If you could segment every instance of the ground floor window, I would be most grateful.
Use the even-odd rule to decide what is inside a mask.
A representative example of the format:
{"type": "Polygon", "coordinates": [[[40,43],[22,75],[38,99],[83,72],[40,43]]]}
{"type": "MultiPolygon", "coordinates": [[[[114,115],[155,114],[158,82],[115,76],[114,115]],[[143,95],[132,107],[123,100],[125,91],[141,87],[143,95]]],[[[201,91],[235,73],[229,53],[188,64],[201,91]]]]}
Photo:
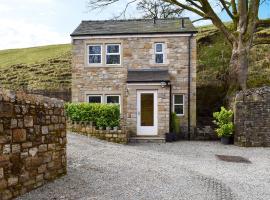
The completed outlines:
{"type": "Polygon", "coordinates": [[[88,95],[88,102],[91,103],[102,103],[102,95],[88,95]]]}
{"type": "Polygon", "coordinates": [[[121,111],[121,104],[120,95],[106,95],[106,103],[110,103],[117,104],[120,106],[120,113],[121,111]]]}
{"type": "Polygon", "coordinates": [[[120,104],[120,96],[118,95],[106,95],[106,103],[111,103],[120,104]]]}
{"type": "Polygon", "coordinates": [[[173,97],[173,113],[174,111],[177,115],[181,116],[184,115],[184,95],[182,94],[174,94],[173,97]]]}
{"type": "Polygon", "coordinates": [[[87,95],[87,101],[90,103],[108,103],[119,104],[121,109],[121,100],[120,95],[106,95],[100,94],[102,95],[87,95]]]}

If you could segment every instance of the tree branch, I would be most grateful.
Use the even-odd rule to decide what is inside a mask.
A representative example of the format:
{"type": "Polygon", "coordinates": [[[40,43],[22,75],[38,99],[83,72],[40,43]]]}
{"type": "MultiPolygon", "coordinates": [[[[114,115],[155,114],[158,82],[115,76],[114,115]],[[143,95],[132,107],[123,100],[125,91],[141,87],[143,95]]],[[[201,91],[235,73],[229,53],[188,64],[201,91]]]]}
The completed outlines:
{"type": "Polygon", "coordinates": [[[237,17],[238,13],[236,4],[235,0],[231,0],[232,12],[235,17],[237,17]]]}
{"type": "Polygon", "coordinates": [[[202,17],[207,18],[207,17],[204,13],[197,9],[191,6],[189,6],[179,2],[180,1],[174,0],[163,0],[166,2],[174,4],[183,8],[184,9],[188,10],[197,14],[202,17]]]}
{"type": "Polygon", "coordinates": [[[223,0],[219,0],[221,3],[223,7],[227,13],[231,18],[231,19],[235,19],[235,16],[233,15],[229,9],[230,8],[226,5],[227,3],[227,2],[223,0]]]}
{"type": "Polygon", "coordinates": [[[200,0],[200,1],[202,5],[202,9],[204,13],[206,13],[208,18],[211,19],[212,23],[224,34],[226,38],[232,46],[233,43],[236,39],[234,35],[232,33],[225,25],[217,15],[211,6],[209,2],[210,1],[204,0],[200,0]]]}

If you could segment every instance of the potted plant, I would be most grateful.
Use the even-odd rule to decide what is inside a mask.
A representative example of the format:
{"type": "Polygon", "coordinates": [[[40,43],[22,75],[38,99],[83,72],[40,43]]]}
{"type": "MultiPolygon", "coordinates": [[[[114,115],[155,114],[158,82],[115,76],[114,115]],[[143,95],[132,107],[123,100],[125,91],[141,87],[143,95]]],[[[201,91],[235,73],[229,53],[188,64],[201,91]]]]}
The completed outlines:
{"type": "Polygon", "coordinates": [[[168,133],[166,133],[166,141],[169,142],[175,141],[179,139],[180,137],[180,123],[178,118],[176,114],[177,113],[172,113],[171,115],[171,119],[170,130],[172,130],[168,133]]]}
{"type": "Polygon", "coordinates": [[[232,143],[230,142],[233,135],[234,125],[232,121],[233,117],[233,111],[231,110],[227,110],[223,107],[222,106],[220,112],[214,112],[212,116],[216,119],[213,121],[217,126],[218,127],[214,130],[217,132],[218,137],[222,138],[221,139],[221,143],[224,144],[228,144],[232,143]]]}

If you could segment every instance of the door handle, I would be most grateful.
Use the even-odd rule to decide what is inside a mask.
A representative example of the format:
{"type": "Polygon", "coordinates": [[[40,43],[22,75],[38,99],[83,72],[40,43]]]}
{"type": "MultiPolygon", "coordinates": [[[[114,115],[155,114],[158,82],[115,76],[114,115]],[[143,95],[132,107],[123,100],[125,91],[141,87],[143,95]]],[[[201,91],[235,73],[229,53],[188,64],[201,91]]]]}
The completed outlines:
{"type": "Polygon", "coordinates": [[[140,115],[140,112],[138,110],[138,115],[140,115]]]}

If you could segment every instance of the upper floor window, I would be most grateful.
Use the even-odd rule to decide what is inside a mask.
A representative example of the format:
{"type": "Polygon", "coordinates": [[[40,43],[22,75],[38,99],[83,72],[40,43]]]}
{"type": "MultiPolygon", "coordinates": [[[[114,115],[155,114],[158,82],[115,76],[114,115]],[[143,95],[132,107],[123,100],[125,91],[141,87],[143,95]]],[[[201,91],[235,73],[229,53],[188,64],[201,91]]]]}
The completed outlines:
{"type": "Polygon", "coordinates": [[[160,64],[164,63],[164,43],[155,43],[155,62],[160,64]]]}
{"type": "Polygon", "coordinates": [[[178,115],[184,115],[184,95],[180,94],[176,94],[174,95],[173,96],[173,111],[178,115]]]}
{"type": "Polygon", "coordinates": [[[90,45],[88,46],[89,50],[88,48],[89,56],[89,64],[101,64],[102,62],[102,45],[90,45]]]}
{"type": "Polygon", "coordinates": [[[111,65],[120,65],[121,60],[120,55],[120,44],[107,44],[106,47],[106,64],[111,65]]]}

